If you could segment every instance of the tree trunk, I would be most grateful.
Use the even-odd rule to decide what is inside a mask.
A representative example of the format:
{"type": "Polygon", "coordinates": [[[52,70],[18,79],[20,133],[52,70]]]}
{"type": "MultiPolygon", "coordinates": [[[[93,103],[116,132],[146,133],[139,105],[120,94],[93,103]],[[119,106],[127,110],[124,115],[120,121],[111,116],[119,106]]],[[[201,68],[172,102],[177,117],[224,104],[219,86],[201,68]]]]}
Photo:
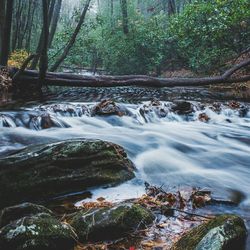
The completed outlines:
{"type": "Polygon", "coordinates": [[[0,3],[0,51],[1,53],[2,43],[2,39],[4,35],[4,31],[3,33],[4,28],[5,12],[5,4],[6,4],[5,0],[1,0],[0,3]]]}
{"type": "MultiPolygon", "coordinates": [[[[242,68],[250,65],[250,59],[249,59],[234,66],[230,69],[220,76],[207,77],[195,78],[160,78],[141,75],[115,76],[87,76],[75,75],[63,73],[47,73],[46,77],[44,81],[46,85],[57,86],[84,87],[106,87],[129,86],[152,87],[176,87],[180,86],[184,87],[193,86],[200,86],[217,84],[224,83],[233,83],[250,81],[250,75],[247,75],[239,77],[232,77],[233,74],[242,68]]],[[[38,71],[24,71],[22,75],[18,78],[16,84],[36,84],[38,77],[38,71]]],[[[14,75],[17,69],[12,68],[11,75],[14,75]]]]}
{"type": "Polygon", "coordinates": [[[51,23],[51,27],[49,39],[48,46],[50,48],[52,44],[55,33],[57,26],[60,14],[61,7],[62,3],[62,0],[57,0],[54,11],[51,23]]]}
{"type": "Polygon", "coordinates": [[[36,6],[35,1],[37,0],[33,0],[32,3],[32,11],[30,21],[28,22],[28,26],[27,30],[28,30],[26,39],[25,43],[25,47],[28,52],[30,51],[31,36],[33,25],[34,16],[36,8],[36,6]]]}
{"type": "MultiPolygon", "coordinates": [[[[42,29],[39,40],[38,45],[36,50],[36,54],[41,54],[42,50],[43,42],[44,33],[44,29],[42,29]]],[[[48,19],[48,28],[50,25],[51,21],[54,8],[55,4],[55,0],[53,0],[50,2],[50,6],[48,12],[49,10],[48,19]]],[[[30,68],[33,69],[35,69],[38,63],[39,59],[39,57],[37,57],[33,59],[32,63],[30,68]]]]}
{"type": "Polygon", "coordinates": [[[121,0],[121,8],[122,12],[123,26],[123,31],[125,35],[126,33],[126,36],[129,32],[128,17],[128,11],[127,0],[121,0]]]}
{"type": "Polygon", "coordinates": [[[110,0],[110,17],[111,27],[113,30],[114,24],[114,0],[110,0]]]}
{"type": "Polygon", "coordinates": [[[22,21],[22,15],[23,9],[25,2],[21,0],[19,0],[15,11],[15,25],[13,27],[12,47],[12,51],[14,51],[17,47],[18,38],[20,37],[20,33],[23,25],[22,21]]]}
{"type": "Polygon", "coordinates": [[[4,25],[4,36],[0,38],[2,38],[2,44],[0,60],[0,65],[4,65],[5,66],[7,65],[10,48],[10,42],[11,32],[12,20],[13,4],[13,0],[8,0],[7,2],[6,9],[6,13],[4,25]]]}
{"type": "Polygon", "coordinates": [[[57,69],[67,56],[71,48],[74,44],[77,36],[85,19],[86,14],[89,7],[90,3],[91,0],[87,0],[87,1],[84,8],[79,21],[76,28],[69,41],[62,54],[51,68],[50,70],[53,72],[53,71],[57,70],[57,69]]]}
{"type": "Polygon", "coordinates": [[[168,0],[168,15],[170,16],[176,13],[176,7],[175,0],[168,0]]]}
{"type": "Polygon", "coordinates": [[[32,0],[29,0],[26,7],[27,9],[28,7],[27,11],[27,15],[25,12],[24,16],[23,25],[22,31],[19,38],[18,39],[18,47],[19,49],[23,48],[23,42],[28,30],[29,24],[31,21],[31,17],[32,11],[31,13],[32,4],[32,0]]]}
{"type": "Polygon", "coordinates": [[[48,7],[48,0],[43,0],[43,35],[42,48],[40,57],[39,72],[39,84],[41,87],[44,80],[45,80],[46,74],[48,67],[48,57],[47,53],[48,47],[49,26],[49,22],[48,7]]]}

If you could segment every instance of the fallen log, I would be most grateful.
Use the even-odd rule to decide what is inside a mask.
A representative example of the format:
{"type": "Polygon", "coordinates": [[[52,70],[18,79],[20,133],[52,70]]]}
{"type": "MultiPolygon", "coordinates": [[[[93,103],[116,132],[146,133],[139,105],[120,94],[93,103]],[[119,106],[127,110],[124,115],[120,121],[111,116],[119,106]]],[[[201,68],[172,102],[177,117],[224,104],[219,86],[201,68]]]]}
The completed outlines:
{"type": "MultiPolygon", "coordinates": [[[[128,86],[151,87],[179,87],[198,86],[211,85],[223,83],[234,83],[245,82],[250,80],[250,74],[239,77],[232,77],[234,73],[241,69],[250,65],[250,59],[248,59],[236,65],[235,65],[223,74],[219,76],[204,77],[198,78],[163,78],[140,75],[107,76],[104,75],[100,76],[91,76],[79,75],[64,73],[56,73],[48,72],[44,81],[44,85],[57,86],[84,87],[107,87],[128,86]]],[[[38,71],[26,70],[19,75],[18,79],[14,79],[16,84],[33,84],[38,82],[38,71]]],[[[14,75],[18,69],[10,68],[11,75],[14,75]]]]}

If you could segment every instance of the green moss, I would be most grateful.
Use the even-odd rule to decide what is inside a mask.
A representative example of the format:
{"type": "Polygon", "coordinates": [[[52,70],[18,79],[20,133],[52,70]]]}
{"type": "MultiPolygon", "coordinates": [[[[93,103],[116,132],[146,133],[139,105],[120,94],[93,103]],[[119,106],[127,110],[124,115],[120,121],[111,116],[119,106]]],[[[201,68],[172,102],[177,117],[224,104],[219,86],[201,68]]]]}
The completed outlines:
{"type": "Polygon", "coordinates": [[[114,239],[120,237],[129,232],[137,228],[142,228],[149,224],[153,221],[154,217],[151,212],[139,205],[123,204],[113,208],[109,208],[93,209],[89,211],[82,211],[77,213],[73,218],[69,219],[69,223],[74,227],[81,241],[92,240],[107,240],[114,239]]]}
{"type": "Polygon", "coordinates": [[[62,223],[50,215],[46,214],[39,214],[39,215],[28,217],[24,217],[2,228],[0,232],[0,249],[9,250],[30,250],[34,249],[53,250],[59,249],[64,250],[70,250],[74,248],[77,236],[71,227],[67,224],[62,223]]]}
{"type": "Polygon", "coordinates": [[[81,190],[94,186],[101,185],[114,185],[133,178],[134,174],[133,172],[134,168],[133,164],[127,157],[123,149],[117,145],[103,141],[95,140],[74,140],[72,141],[64,141],[57,143],[41,145],[29,147],[7,158],[0,159],[0,164],[1,168],[0,175],[0,200],[4,202],[0,203],[0,207],[8,206],[19,202],[23,200],[32,200],[37,197],[37,193],[42,194],[41,198],[46,198],[51,196],[58,195],[81,190]],[[15,175],[15,181],[12,180],[15,175]],[[11,200],[7,197],[11,196],[11,200]]]}
{"type": "Polygon", "coordinates": [[[199,226],[193,229],[184,235],[171,249],[172,250],[194,250],[198,244],[209,231],[214,228],[223,225],[226,221],[230,220],[234,225],[234,226],[239,233],[245,235],[246,229],[243,220],[239,217],[235,215],[231,215],[225,214],[227,215],[222,215],[218,216],[199,226]]]}

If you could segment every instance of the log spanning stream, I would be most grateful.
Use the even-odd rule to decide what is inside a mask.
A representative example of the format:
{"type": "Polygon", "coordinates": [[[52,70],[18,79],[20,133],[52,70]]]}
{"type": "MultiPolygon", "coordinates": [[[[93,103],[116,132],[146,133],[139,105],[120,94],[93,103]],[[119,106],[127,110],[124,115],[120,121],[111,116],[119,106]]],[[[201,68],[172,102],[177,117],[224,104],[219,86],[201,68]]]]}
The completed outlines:
{"type": "MultiPolygon", "coordinates": [[[[233,212],[245,218],[249,228],[250,209],[250,103],[231,103],[227,101],[189,101],[185,103],[178,103],[167,100],[164,96],[153,93],[154,97],[158,97],[160,101],[145,100],[145,96],[141,93],[132,98],[128,90],[129,103],[117,94],[114,98],[119,112],[108,115],[103,115],[100,110],[93,107],[105,96],[95,93],[76,96],[73,91],[66,97],[60,94],[56,97],[49,97],[42,103],[28,103],[16,108],[5,108],[0,111],[0,156],[5,156],[12,152],[25,146],[76,138],[86,138],[107,140],[118,144],[124,147],[137,169],[136,178],[119,186],[102,189],[92,189],[92,199],[102,196],[108,200],[116,201],[140,196],[144,191],[144,182],[157,185],[162,185],[166,188],[177,188],[183,186],[205,187],[211,189],[215,195],[223,199],[232,199],[240,204],[236,207],[228,206],[228,212],[233,212]],[[140,102],[140,95],[144,97],[140,102]]],[[[110,105],[103,108],[103,112],[110,112],[110,105]]],[[[208,212],[216,208],[208,207],[208,212]]],[[[216,211],[220,212],[219,206],[216,211]]]]}

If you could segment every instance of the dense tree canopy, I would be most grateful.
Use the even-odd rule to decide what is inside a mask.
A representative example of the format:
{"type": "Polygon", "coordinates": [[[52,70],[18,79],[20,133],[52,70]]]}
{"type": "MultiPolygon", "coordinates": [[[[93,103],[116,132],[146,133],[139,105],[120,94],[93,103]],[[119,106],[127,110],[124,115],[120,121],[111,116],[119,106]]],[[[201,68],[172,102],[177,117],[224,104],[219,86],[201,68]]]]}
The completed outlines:
{"type": "MultiPolygon", "coordinates": [[[[49,0],[48,5],[48,11],[47,15],[49,28],[48,43],[49,65],[50,69],[55,70],[63,66],[89,68],[94,71],[98,68],[112,74],[151,74],[160,75],[164,70],[184,68],[199,72],[211,72],[216,69],[224,66],[226,62],[248,48],[250,39],[250,2],[246,0],[233,1],[215,0],[160,0],[156,1],[150,0],[62,0],[49,0]]],[[[43,45],[43,10],[42,1],[26,0],[13,0],[13,7],[10,6],[10,1],[5,0],[0,3],[7,8],[7,3],[12,10],[11,14],[1,8],[0,17],[1,47],[4,48],[1,57],[4,62],[6,43],[10,44],[8,50],[15,59],[15,54],[41,53],[43,45]],[[8,43],[8,34],[2,32],[11,28],[11,41],[8,43]],[[12,26],[9,19],[12,18],[12,26]]],[[[39,57],[34,57],[32,64],[33,69],[37,67],[39,57]]],[[[17,64],[12,59],[10,63],[17,64]]]]}

